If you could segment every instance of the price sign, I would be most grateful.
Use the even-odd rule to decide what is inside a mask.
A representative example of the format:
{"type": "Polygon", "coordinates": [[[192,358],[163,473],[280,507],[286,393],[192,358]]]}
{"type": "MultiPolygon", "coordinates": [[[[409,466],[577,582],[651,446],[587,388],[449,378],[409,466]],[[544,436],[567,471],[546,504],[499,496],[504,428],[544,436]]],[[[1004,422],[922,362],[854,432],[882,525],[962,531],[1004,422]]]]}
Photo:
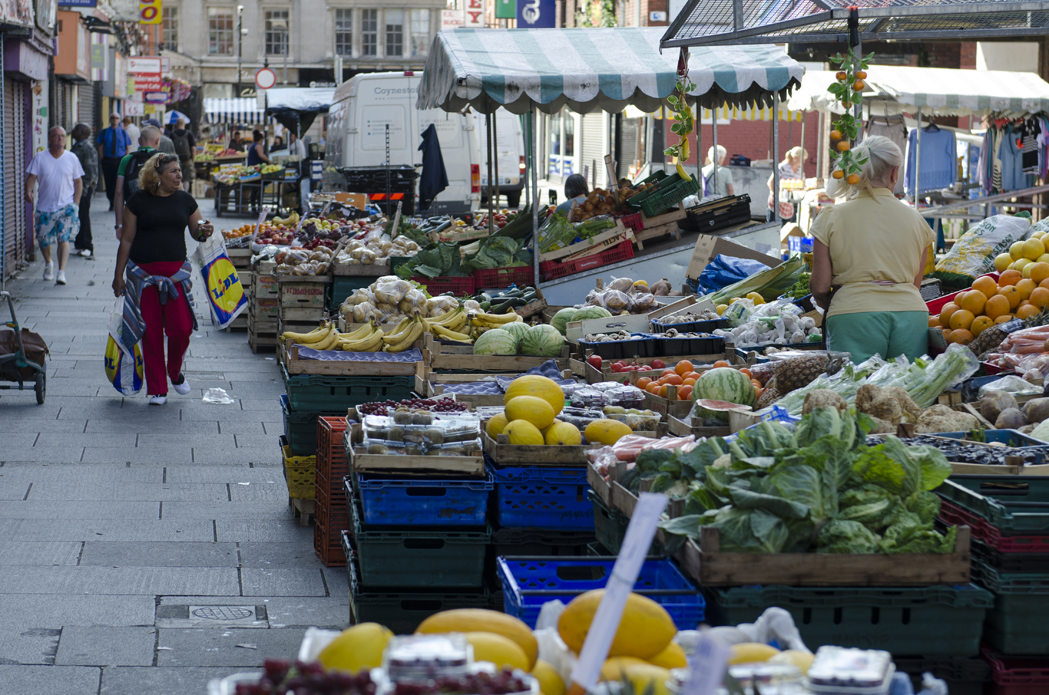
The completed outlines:
{"type": "Polygon", "coordinates": [[[689,659],[690,676],[687,682],[683,684],[682,695],[715,695],[722,681],[731,651],[728,647],[702,633],[696,644],[694,652],[689,659]]]}
{"type": "Polygon", "coordinates": [[[255,231],[253,234],[253,239],[259,233],[262,223],[264,223],[270,211],[269,206],[263,206],[259,215],[257,222],[255,231]]]}
{"type": "Polygon", "coordinates": [[[612,643],[620,623],[627,599],[635,584],[654,537],[658,523],[669,499],[663,494],[642,493],[632,515],[622,546],[606,586],[606,590],[589,629],[577,663],[571,674],[571,685],[569,695],[581,695],[596,684],[602,666],[606,660],[612,643]]]}

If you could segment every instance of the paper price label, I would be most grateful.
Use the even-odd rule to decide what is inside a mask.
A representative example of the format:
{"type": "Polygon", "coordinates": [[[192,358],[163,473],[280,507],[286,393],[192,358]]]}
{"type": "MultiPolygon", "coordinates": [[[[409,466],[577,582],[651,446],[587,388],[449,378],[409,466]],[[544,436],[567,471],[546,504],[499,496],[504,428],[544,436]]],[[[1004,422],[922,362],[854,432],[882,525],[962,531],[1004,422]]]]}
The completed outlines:
{"type": "Polygon", "coordinates": [[[715,695],[722,682],[731,651],[727,646],[701,633],[693,652],[688,659],[691,673],[689,679],[683,684],[682,695],[715,695]]]}
{"type": "Polygon", "coordinates": [[[253,236],[257,236],[260,230],[262,222],[264,223],[270,211],[268,206],[263,206],[258,218],[255,230],[253,236]]]}

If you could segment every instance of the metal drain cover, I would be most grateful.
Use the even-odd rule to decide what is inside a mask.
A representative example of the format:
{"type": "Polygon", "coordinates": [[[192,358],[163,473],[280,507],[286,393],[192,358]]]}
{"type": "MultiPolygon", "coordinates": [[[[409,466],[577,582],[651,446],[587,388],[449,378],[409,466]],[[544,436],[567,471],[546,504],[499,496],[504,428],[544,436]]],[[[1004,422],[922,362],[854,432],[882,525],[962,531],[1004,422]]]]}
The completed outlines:
{"type": "Polygon", "coordinates": [[[220,605],[197,606],[191,605],[164,605],[157,608],[156,626],[168,628],[205,628],[209,627],[220,628],[268,628],[268,622],[265,606],[242,606],[220,605]]]}
{"type": "Polygon", "coordinates": [[[195,608],[191,607],[190,612],[193,617],[207,620],[220,621],[236,621],[254,617],[254,607],[220,606],[208,606],[195,608]]]}

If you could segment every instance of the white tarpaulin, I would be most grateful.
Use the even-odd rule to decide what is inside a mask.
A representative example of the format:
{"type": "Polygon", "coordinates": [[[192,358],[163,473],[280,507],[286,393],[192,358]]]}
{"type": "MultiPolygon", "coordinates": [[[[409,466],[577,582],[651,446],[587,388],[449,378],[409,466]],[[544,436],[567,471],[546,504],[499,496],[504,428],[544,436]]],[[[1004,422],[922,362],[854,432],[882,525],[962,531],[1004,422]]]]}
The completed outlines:
{"type": "Polygon", "coordinates": [[[271,88],[266,91],[266,104],[269,109],[282,108],[300,111],[315,111],[326,112],[334,99],[335,88],[271,88]]]}
{"type": "MultiPolygon", "coordinates": [[[[872,115],[894,115],[903,112],[914,113],[920,106],[924,115],[947,116],[981,115],[993,112],[1014,115],[1049,110],[1049,84],[1033,73],[871,65],[868,70],[867,87],[864,92],[864,103],[872,115]]],[[[800,88],[792,93],[786,104],[788,109],[842,112],[827,87],[835,81],[835,71],[808,71],[800,88]]]]}

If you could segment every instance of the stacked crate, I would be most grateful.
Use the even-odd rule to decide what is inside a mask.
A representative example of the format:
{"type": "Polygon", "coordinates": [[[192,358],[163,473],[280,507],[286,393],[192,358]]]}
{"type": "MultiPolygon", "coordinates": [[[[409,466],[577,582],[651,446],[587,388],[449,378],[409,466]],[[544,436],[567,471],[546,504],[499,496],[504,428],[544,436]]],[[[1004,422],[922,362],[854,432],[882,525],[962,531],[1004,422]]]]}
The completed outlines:
{"type": "Polygon", "coordinates": [[[326,315],[326,299],[327,289],[331,282],[330,277],[311,277],[307,279],[303,276],[279,276],[277,283],[279,295],[278,334],[288,332],[305,333],[317,328],[326,315]]]}
{"type": "Polygon", "coordinates": [[[279,298],[276,279],[272,273],[276,264],[270,260],[260,260],[253,265],[251,277],[248,312],[248,339],[253,353],[257,353],[260,349],[267,348],[277,349],[278,341],[279,298]]]}
{"type": "Polygon", "coordinates": [[[316,554],[326,566],[342,566],[346,561],[341,544],[341,532],[350,527],[350,518],[346,500],[342,492],[341,483],[349,471],[343,435],[347,427],[346,417],[317,417],[316,439],[315,511],[314,541],[316,554]]]}

